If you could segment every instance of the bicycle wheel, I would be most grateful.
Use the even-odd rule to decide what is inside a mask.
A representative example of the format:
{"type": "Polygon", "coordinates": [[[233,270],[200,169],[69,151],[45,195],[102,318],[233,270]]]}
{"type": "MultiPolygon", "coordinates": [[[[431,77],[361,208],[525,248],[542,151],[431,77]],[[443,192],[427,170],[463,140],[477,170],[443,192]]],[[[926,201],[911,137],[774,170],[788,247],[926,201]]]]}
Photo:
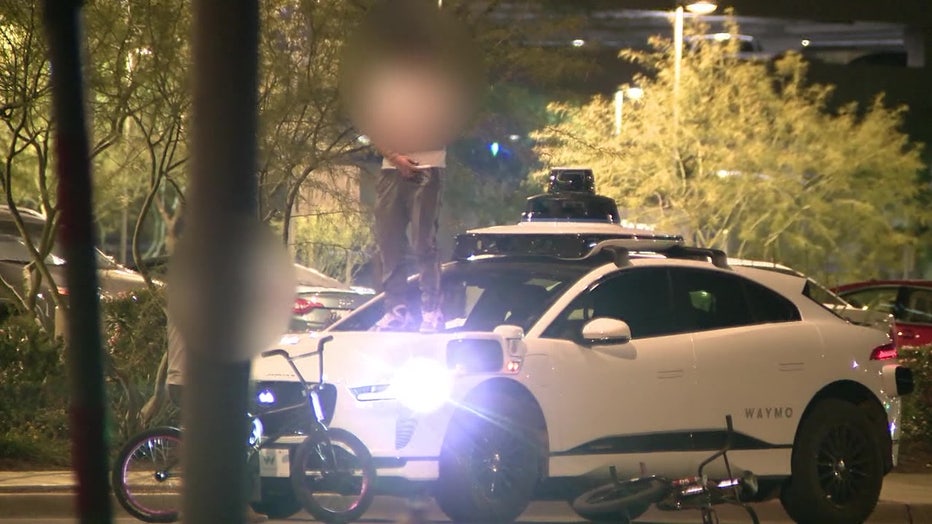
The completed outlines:
{"type": "Polygon", "coordinates": [[[319,521],[344,523],[359,519],[370,506],[374,496],[373,490],[376,473],[369,451],[356,436],[345,430],[332,428],[327,431],[310,435],[297,447],[291,460],[291,481],[297,497],[306,511],[319,521]]]}
{"type": "Polygon", "coordinates": [[[181,436],[180,429],[170,427],[160,427],[144,431],[131,438],[122,448],[117,456],[111,478],[113,493],[120,504],[131,516],[146,522],[159,523],[174,522],[178,520],[182,501],[181,436]]]}
{"type": "Polygon", "coordinates": [[[140,520],[147,522],[177,522],[181,506],[182,473],[181,468],[181,430],[169,426],[146,430],[130,439],[122,448],[116,458],[111,479],[114,496],[126,512],[140,520]]]}
{"type": "Polygon", "coordinates": [[[660,500],[668,494],[670,490],[669,483],[659,477],[644,477],[625,481],[604,485],[588,491],[578,496],[571,504],[574,511],[580,516],[589,520],[600,521],[629,522],[642,514],[654,503],[660,500]]]}

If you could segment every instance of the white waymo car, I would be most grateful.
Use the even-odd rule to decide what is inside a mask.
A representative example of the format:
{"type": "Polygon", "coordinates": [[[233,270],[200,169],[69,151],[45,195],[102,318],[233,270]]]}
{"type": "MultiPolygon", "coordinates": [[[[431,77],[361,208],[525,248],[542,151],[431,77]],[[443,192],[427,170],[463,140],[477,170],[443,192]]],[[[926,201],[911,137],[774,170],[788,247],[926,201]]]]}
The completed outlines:
{"type": "MultiPolygon", "coordinates": [[[[734,421],[733,447],[728,456],[733,470],[754,472],[761,481],[760,497],[779,496],[790,515],[799,522],[862,522],[876,506],[884,476],[896,463],[900,426],[900,396],[913,389],[910,370],[898,364],[895,346],[883,331],[851,324],[808,296],[805,277],[750,267],[729,267],[724,252],[684,246],[681,238],[606,223],[528,222],[474,230],[458,237],[454,261],[443,265],[442,284],[446,331],[434,334],[368,331],[384,313],[380,295],[324,331],[334,337],[324,351],[324,380],[337,389],[332,424],[356,434],[373,454],[381,481],[428,482],[440,507],[454,522],[512,522],[534,498],[557,497],[565,500],[607,480],[612,465],[621,477],[694,475],[700,462],[724,444],[728,414],[734,421]]],[[[293,373],[278,359],[258,359],[252,370],[269,402],[295,387],[293,373]]],[[[288,476],[287,446],[263,456],[263,481],[288,476]]],[[[295,355],[315,350],[320,333],[285,338],[280,347],[295,355]]],[[[714,462],[705,469],[711,476],[724,475],[724,466],[714,462]]],[[[306,376],[317,376],[315,359],[308,359],[306,376]]],[[[416,279],[409,280],[412,298],[418,296],[416,279]]]]}

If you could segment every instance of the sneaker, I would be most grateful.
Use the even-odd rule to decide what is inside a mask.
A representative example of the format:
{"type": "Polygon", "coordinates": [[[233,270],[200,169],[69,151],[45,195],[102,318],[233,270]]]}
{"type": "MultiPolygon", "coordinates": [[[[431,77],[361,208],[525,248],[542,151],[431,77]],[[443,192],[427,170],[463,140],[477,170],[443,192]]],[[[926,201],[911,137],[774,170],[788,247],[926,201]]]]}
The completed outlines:
{"type": "Polygon", "coordinates": [[[444,330],[445,326],[444,318],[441,309],[435,309],[433,310],[427,310],[422,312],[422,319],[419,331],[422,333],[435,333],[444,330]]]}
{"type": "Polygon", "coordinates": [[[394,306],[390,311],[386,312],[383,316],[369,331],[405,331],[411,329],[413,322],[406,306],[402,304],[394,306]]]}

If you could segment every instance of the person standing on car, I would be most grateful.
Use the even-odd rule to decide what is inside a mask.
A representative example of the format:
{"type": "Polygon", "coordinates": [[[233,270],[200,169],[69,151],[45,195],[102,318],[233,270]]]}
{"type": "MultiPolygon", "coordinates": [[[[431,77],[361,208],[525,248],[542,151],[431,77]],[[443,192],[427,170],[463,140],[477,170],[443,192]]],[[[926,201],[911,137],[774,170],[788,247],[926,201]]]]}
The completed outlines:
{"type": "Polygon", "coordinates": [[[414,328],[414,321],[406,302],[407,270],[405,258],[410,244],[420,275],[420,332],[436,332],[443,329],[444,320],[440,305],[440,265],[436,239],[441,205],[441,177],[446,164],[446,149],[437,150],[405,153],[382,150],[383,160],[376,186],[375,219],[375,236],[381,263],[383,290],[385,294],[385,315],[375,324],[374,330],[406,330],[414,328]],[[407,234],[410,225],[410,240],[407,234]]]}
{"type": "Polygon", "coordinates": [[[373,330],[416,330],[435,333],[445,327],[440,305],[440,269],[437,238],[443,174],[446,168],[447,148],[465,127],[477,108],[480,93],[486,88],[480,54],[464,24],[430,0],[385,0],[374,3],[347,44],[341,66],[341,96],[356,127],[369,138],[383,158],[376,185],[375,222],[374,232],[381,265],[381,282],[385,297],[384,316],[373,326],[373,330]],[[405,259],[409,248],[420,273],[420,304],[406,304],[407,272],[405,259]]]}

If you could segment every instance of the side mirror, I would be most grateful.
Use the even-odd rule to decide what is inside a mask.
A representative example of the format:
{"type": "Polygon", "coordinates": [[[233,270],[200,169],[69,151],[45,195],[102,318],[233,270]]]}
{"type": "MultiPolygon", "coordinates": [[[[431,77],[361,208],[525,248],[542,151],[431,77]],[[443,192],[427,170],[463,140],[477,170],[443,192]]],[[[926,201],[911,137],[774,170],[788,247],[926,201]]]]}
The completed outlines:
{"type": "Polygon", "coordinates": [[[591,346],[627,344],[631,339],[631,331],[629,326],[626,322],[616,319],[615,318],[595,318],[584,325],[581,333],[583,342],[591,346]]]}

